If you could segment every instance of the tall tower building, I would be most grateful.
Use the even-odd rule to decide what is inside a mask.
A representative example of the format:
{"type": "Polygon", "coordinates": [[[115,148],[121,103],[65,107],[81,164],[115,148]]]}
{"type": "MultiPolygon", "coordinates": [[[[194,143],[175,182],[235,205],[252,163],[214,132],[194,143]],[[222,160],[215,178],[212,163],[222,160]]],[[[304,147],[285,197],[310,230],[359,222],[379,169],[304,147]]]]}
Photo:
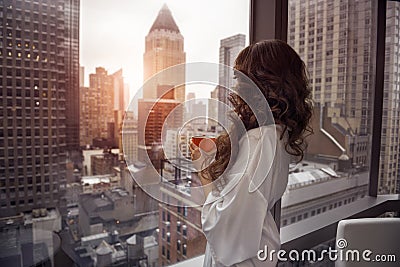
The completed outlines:
{"type": "Polygon", "coordinates": [[[130,94],[130,88],[128,83],[124,83],[124,98],[123,102],[124,108],[124,112],[129,107],[131,99],[129,98],[131,97],[130,94]]]}
{"type": "Polygon", "coordinates": [[[0,66],[1,72],[0,101],[0,120],[2,125],[0,133],[0,216],[12,216],[18,213],[36,208],[47,208],[59,206],[61,197],[65,192],[66,176],[66,147],[69,134],[68,128],[74,117],[69,114],[71,107],[68,102],[75,89],[73,81],[78,81],[78,75],[75,71],[75,63],[78,59],[79,50],[79,41],[77,33],[79,22],[79,1],[44,0],[40,1],[16,1],[6,0],[0,2],[2,24],[1,28],[3,41],[0,45],[0,66]]]}
{"type": "Polygon", "coordinates": [[[375,65],[370,61],[375,58],[376,42],[376,29],[373,27],[376,15],[375,3],[365,0],[356,2],[350,1],[343,1],[339,4],[332,0],[318,2],[306,0],[308,1],[290,1],[290,10],[291,14],[289,21],[289,42],[305,61],[311,78],[314,101],[322,106],[326,106],[328,110],[328,116],[333,118],[333,121],[354,134],[369,135],[371,128],[370,119],[372,115],[371,111],[372,103],[371,92],[374,85],[374,77],[375,65]]]}
{"type": "Polygon", "coordinates": [[[138,116],[138,157],[140,161],[147,162],[147,157],[145,153],[147,153],[155,168],[159,170],[160,164],[159,160],[160,160],[163,152],[161,151],[162,131],[164,126],[170,129],[176,129],[181,125],[183,113],[181,112],[174,113],[175,115],[169,117],[168,126],[165,122],[171,112],[179,106],[180,102],[174,99],[160,99],[156,101],[149,99],[139,99],[138,106],[139,113],[138,116]]]}
{"type": "Polygon", "coordinates": [[[65,0],[64,5],[65,27],[64,32],[65,38],[64,42],[65,56],[65,63],[64,61],[66,72],[65,78],[66,96],[66,136],[67,134],[66,143],[67,151],[76,152],[79,150],[79,126],[80,128],[79,119],[79,92],[80,86],[79,71],[79,14],[80,0],[65,0]]]}
{"type": "Polygon", "coordinates": [[[119,141],[119,146],[120,152],[124,154],[125,159],[128,165],[133,164],[137,160],[138,148],[138,139],[137,120],[135,120],[134,115],[132,111],[127,111],[125,114],[123,125],[124,124],[122,128],[120,128],[120,133],[121,137],[119,141]]]}
{"type": "Polygon", "coordinates": [[[123,71],[124,70],[120,69],[119,70],[112,74],[113,82],[114,90],[113,88],[114,94],[114,110],[123,111],[125,110],[125,87],[123,77],[123,71]]]}
{"type": "MultiPolygon", "coordinates": [[[[229,71],[225,68],[219,68],[219,87],[217,88],[218,92],[218,100],[225,105],[218,105],[218,122],[223,125],[227,125],[228,121],[228,115],[227,117],[228,108],[226,105],[232,106],[231,105],[228,100],[229,90],[225,88],[231,88],[235,83],[233,76],[233,71],[229,70],[229,71]]],[[[245,40],[246,38],[244,34],[239,34],[220,40],[219,59],[219,64],[221,64],[233,67],[235,59],[239,53],[245,46],[245,40]]]]}
{"type": "MultiPolygon", "coordinates": [[[[144,86],[143,98],[138,101],[138,142],[139,146],[138,153],[139,160],[145,160],[147,157],[145,153],[149,156],[153,164],[158,169],[160,165],[159,159],[163,153],[160,144],[162,139],[161,135],[165,120],[170,113],[185,100],[185,68],[172,72],[164,72],[156,78],[149,79],[155,74],[172,66],[185,63],[184,39],[171,13],[166,4],[164,4],[145,39],[144,68],[144,86]]],[[[183,112],[182,107],[178,107],[180,111],[176,112],[168,127],[174,128],[179,127],[183,119],[183,112]]]]}
{"type": "Polygon", "coordinates": [[[80,103],[81,101],[80,110],[81,117],[80,126],[80,146],[93,145],[93,139],[99,138],[108,140],[114,142],[115,125],[114,116],[114,95],[113,76],[108,74],[106,70],[102,67],[97,67],[95,74],[89,74],[90,83],[90,87],[82,87],[80,94],[80,103]]]}
{"type": "Polygon", "coordinates": [[[85,72],[84,70],[84,66],[80,66],[79,69],[79,87],[84,87],[84,76],[85,72]]]}
{"type": "Polygon", "coordinates": [[[114,104],[114,131],[115,144],[119,145],[121,141],[120,134],[123,122],[123,118],[125,111],[126,106],[125,105],[125,98],[127,97],[125,94],[125,86],[123,77],[123,73],[122,69],[119,69],[119,70],[112,74],[111,76],[113,80],[113,84],[114,104]]]}
{"type": "Polygon", "coordinates": [[[399,53],[400,49],[400,2],[388,1],[387,6],[386,35],[385,54],[384,94],[383,105],[383,111],[381,139],[381,157],[380,161],[385,163],[380,166],[379,192],[383,194],[390,193],[400,193],[400,149],[398,137],[399,136],[400,120],[400,57],[399,53]]]}
{"type": "Polygon", "coordinates": [[[218,85],[214,90],[210,92],[210,98],[208,101],[208,113],[207,117],[212,118],[207,121],[209,130],[213,129],[215,132],[218,125],[219,124],[215,121],[218,117],[218,105],[216,101],[218,100],[218,85]]]}
{"type": "MultiPolygon", "coordinates": [[[[176,65],[181,64],[186,62],[186,55],[184,51],[184,39],[169,9],[166,4],[164,4],[150,29],[148,34],[145,39],[144,68],[144,81],[145,81],[157,73],[169,67],[176,65]]],[[[167,90],[185,82],[185,75],[184,71],[180,71],[168,76],[164,75],[154,82],[154,85],[165,90],[145,89],[144,90],[143,98],[154,99],[159,98],[167,90]]],[[[181,86],[174,90],[174,99],[184,102],[185,98],[185,86],[181,86]]]]}
{"type": "MultiPolygon", "coordinates": [[[[373,93],[375,82],[376,34],[376,20],[377,2],[365,0],[355,1],[316,1],[306,0],[298,1],[290,0],[289,5],[288,42],[299,54],[305,62],[309,72],[314,101],[319,114],[323,114],[321,121],[328,119],[336,132],[340,132],[344,139],[343,147],[355,166],[368,166],[370,161],[370,151],[373,111],[373,93]]],[[[396,180],[398,176],[397,160],[399,155],[398,142],[393,139],[393,135],[399,128],[399,114],[393,111],[397,104],[399,95],[395,89],[395,81],[399,79],[399,72],[394,70],[396,57],[387,57],[385,65],[385,84],[383,128],[380,179],[380,192],[394,192],[396,180]]],[[[387,36],[395,36],[396,31],[395,22],[399,23],[399,16],[395,17],[395,12],[398,7],[397,3],[388,3],[388,13],[393,15],[387,19],[387,36]]],[[[398,38],[394,37],[386,39],[386,51],[393,54],[398,45],[398,38]]]]}

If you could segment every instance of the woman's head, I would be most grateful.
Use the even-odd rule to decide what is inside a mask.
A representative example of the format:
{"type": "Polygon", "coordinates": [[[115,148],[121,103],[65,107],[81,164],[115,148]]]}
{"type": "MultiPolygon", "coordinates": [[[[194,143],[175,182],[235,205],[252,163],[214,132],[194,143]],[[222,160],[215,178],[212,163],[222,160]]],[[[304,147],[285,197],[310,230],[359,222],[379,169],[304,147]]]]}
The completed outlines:
{"type": "Polygon", "coordinates": [[[306,68],[304,63],[299,56],[289,45],[282,41],[276,40],[269,40],[260,42],[247,47],[240,52],[235,62],[234,68],[249,77],[258,87],[265,97],[269,105],[276,124],[281,124],[289,133],[289,139],[286,145],[287,152],[302,159],[303,157],[305,148],[304,137],[312,132],[309,123],[312,113],[311,91],[310,91],[306,68]]]}
{"type": "MultiPolygon", "coordinates": [[[[269,40],[263,41],[250,45],[242,50],[236,58],[234,69],[242,73],[252,80],[257,86],[265,97],[268,103],[274,119],[275,123],[282,125],[284,130],[280,137],[283,138],[284,132],[288,131],[288,139],[285,145],[286,151],[290,154],[297,157],[299,161],[303,158],[306,145],[304,138],[313,132],[309,125],[312,113],[311,91],[310,91],[306,68],[304,63],[299,56],[289,45],[282,41],[276,40],[269,40]]],[[[222,135],[217,139],[217,150],[216,160],[206,170],[214,181],[221,175],[228,165],[231,153],[230,149],[232,140],[232,150],[238,142],[232,139],[232,132],[234,137],[235,127],[233,127],[230,134],[222,135]]],[[[261,123],[256,120],[253,112],[243,99],[236,94],[230,94],[230,100],[235,110],[247,130],[259,127],[261,123]]],[[[239,77],[237,88],[239,95],[246,95],[251,97],[251,92],[248,92],[249,88],[239,77]]],[[[259,107],[266,110],[269,107],[259,107]]]]}

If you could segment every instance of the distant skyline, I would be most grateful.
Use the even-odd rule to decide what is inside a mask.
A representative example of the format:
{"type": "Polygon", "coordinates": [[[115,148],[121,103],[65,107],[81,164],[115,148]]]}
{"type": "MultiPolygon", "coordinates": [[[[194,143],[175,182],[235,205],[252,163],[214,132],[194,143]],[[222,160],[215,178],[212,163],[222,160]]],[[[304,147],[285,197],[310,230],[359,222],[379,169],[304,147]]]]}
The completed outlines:
{"type": "MultiPolygon", "coordinates": [[[[145,2],[136,0],[120,0],[112,4],[105,0],[82,0],[81,5],[80,36],[80,63],[85,69],[85,85],[89,84],[88,75],[95,72],[96,67],[104,67],[110,74],[122,68],[125,82],[129,84],[131,96],[143,85],[143,55],[145,47],[145,38],[159,11],[165,2],[168,6],[185,40],[186,63],[197,61],[219,63],[219,48],[221,39],[240,33],[245,34],[248,44],[249,14],[249,0],[243,0],[234,1],[228,0],[221,0],[215,1],[207,0],[199,2],[195,1],[167,0],[150,0],[145,2]]],[[[209,97],[209,92],[196,92],[196,97],[209,97]]]]}

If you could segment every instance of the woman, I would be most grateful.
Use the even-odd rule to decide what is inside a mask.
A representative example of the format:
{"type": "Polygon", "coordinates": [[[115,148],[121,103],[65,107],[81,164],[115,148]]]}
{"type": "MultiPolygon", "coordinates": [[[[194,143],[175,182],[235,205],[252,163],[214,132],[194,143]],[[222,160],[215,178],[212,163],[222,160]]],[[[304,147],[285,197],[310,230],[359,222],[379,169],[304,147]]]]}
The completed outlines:
{"type": "MultiPolygon", "coordinates": [[[[287,184],[289,164],[292,157],[301,162],[306,145],[303,138],[312,133],[309,123],[312,113],[311,94],[304,62],[290,46],[280,40],[269,40],[250,45],[241,51],[236,59],[234,69],[249,78],[255,83],[267,101],[273,116],[273,123],[259,122],[255,115],[258,111],[254,111],[239,95],[252,94],[244,82],[239,80],[237,90],[242,94],[231,94],[230,98],[235,112],[246,131],[240,132],[237,120],[228,134],[220,135],[216,141],[216,150],[213,162],[203,170],[199,171],[199,177],[205,189],[206,202],[202,210],[202,227],[207,240],[207,246],[203,266],[275,266],[277,261],[276,257],[268,258],[262,262],[256,254],[267,246],[267,254],[272,250],[278,251],[281,244],[278,230],[270,210],[284,193],[287,184]],[[254,180],[262,181],[257,185],[252,187],[254,180]]],[[[204,154],[194,143],[190,142],[190,148],[193,162],[202,160],[204,154]]]]}

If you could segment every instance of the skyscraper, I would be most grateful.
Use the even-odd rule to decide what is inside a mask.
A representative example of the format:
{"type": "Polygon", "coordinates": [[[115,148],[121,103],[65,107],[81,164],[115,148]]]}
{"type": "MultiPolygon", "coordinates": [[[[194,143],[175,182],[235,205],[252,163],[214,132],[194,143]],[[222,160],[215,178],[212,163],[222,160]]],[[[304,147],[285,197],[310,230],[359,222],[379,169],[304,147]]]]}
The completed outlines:
{"type": "Polygon", "coordinates": [[[75,127],[76,103],[67,103],[76,92],[74,87],[78,80],[76,64],[79,52],[79,37],[77,33],[79,22],[79,1],[44,0],[40,1],[16,1],[6,0],[0,2],[3,39],[0,51],[0,64],[2,85],[0,91],[0,120],[2,124],[0,131],[0,216],[11,216],[23,211],[28,211],[34,208],[53,207],[60,205],[60,196],[64,193],[66,180],[66,144],[77,140],[73,138],[67,141],[71,129],[75,127]]]}
{"type": "Polygon", "coordinates": [[[79,69],[79,87],[84,87],[84,75],[85,71],[84,70],[84,66],[80,66],[79,69]]]}
{"type": "MultiPolygon", "coordinates": [[[[325,114],[321,121],[327,119],[331,120],[331,126],[343,136],[342,146],[350,157],[354,166],[368,166],[370,159],[370,148],[373,112],[373,92],[375,85],[376,21],[377,2],[365,0],[355,1],[313,1],[309,0],[295,1],[291,0],[289,4],[288,43],[296,50],[306,63],[309,72],[313,96],[319,114],[325,114]]],[[[393,110],[398,107],[399,94],[395,87],[395,81],[399,79],[399,71],[392,68],[398,63],[398,57],[387,57],[385,65],[385,79],[384,110],[383,114],[380,179],[380,192],[394,193],[396,180],[399,174],[397,167],[399,152],[398,141],[393,138],[399,127],[399,113],[393,110]]],[[[392,14],[387,20],[387,36],[392,36],[386,39],[386,53],[392,55],[398,46],[395,35],[398,31],[399,15],[395,16],[399,8],[398,3],[388,3],[388,14],[392,14]]]]}
{"type": "MultiPolygon", "coordinates": [[[[186,62],[186,54],[184,51],[184,39],[169,9],[166,4],[164,4],[150,29],[148,34],[145,39],[145,52],[143,57],[144,61],[144,81],[145,81],[157,73],[169,67],[186,62]]],[[[153,82],[158,87],[163,87],[165,91],[177,85],[185,82],[185,74],[184,71],[175,72],[173,75],[163,75],[153,82]]],[[[161,93],[153,88],[149,89],[144,88],[143,98],[153,99],[161,97],[161,93]]],[[[185,87],[181,85],[178,89],[174,89],[174,98],[184,103],[185,95],[185,87]]]]}
{"type": "Polygon", "coordinates": [[[125,86],[123,77],[123,73],[122,69],[119,69],[119,70],[112,74],[111,76],[113,80],[114,107],[114,131],[115,144],[119,145],[121,141],[120,138],[120,133],[122,125],[123,118],[125,111],[126,106],[125,105],[125,100],[128,96],[125,95],[125,86]]]}
{"type": "Polygon", "coordinates": [[[151,99],[139,99],[138,106],[139,111],[138,120],[138,157],[140,161],[147,162],[146,152],[156,169],[159,169],[160,165],[159,159],[161,159],[162,151],[158,151],[161,145],[161,138],[163,127],[166,126],[170,129],[177,129],[182,121],[182,117],[183,113],[176,113],[175,116],[171,116],[167,126],[164,122],[171,112],[180,105],[180,101],[173,99],[161,99],[156,101],[151,99]]]}
{"type": "MultiPolygon", "coordinates": [[[[180,64],[185,62],[186,55],[184,51],[184,39],[168,7],[164,4],[145,39],[144,68],[144,76],[143,99],[139,100],[138,107],[138,142],[139,146],[138,153],[139,160],[143,160],[148,157],[144,154],[147,153],[154,165],[159,167],[159,155],[163,153],[158,151],[157,144],[160,145],[162,128],[165,120],[169,113],[178,106],[185,100],[185,86],[183,85],[185,81],[185,68],[180,68],[179,71],[165,72],[152,78],[153,75],[169,67],[180,64]]],[[[169,127],[179,127],[183,119],[183,110],[179,107],[180,111],[176,112],[169,127]]]]}
{"type": "Polygon", "coordinates": [[[137,160],[138,148],[138,139],[137,120],[135,120],[134,115],[132,111],[126,111],[125,115],[122,128],[120,128],[120,140],[119,145],[120,153],[123,153],[126,161],[128,165],[132,164],[133,162],[137,160]]]}
{"type": "Polygon", "coordinates": [[[79,127],[80,129],[79,120],[79,95],[80,81],[79,77],[80,73],[79,66],[79,14],[80,0],[68,0],[64,2],[64,8],[63,8],[65,20],[64,29],[64,41],[65,61],[64,61],[66,72],[65,78],[66,96],[66,106],[65,104],[66,112],[66,145],[67,151],[74,152],[79,151],[79,127]]]}
{"type": "MultiPolygon", "coordinates": [[[[226,106],[231,106],[228,100],[229,90],[225,88],[231,88],[234,84],[233,71],[229,71],[229,73],[225,73],[228,71],[227,68],[219,68],[219,85],[217,89],[218,91],[218,100],[222,103],[218,105],[218,122],[223,125],[227,125],[228,121],[227,113],[229,108],[226,106]],[[227,105],[222,105],[223,102],[227,105]]],[[[233,67],[235,59],[239,53],[245,46],[245,40],[246,38],[244,34],[239,34],[220,40],[219,59],[219,64],[221,64],[233,67]]]]}
{"type": "Polygon", "coordinates": [[[385,56],[384,94],[383,105],[383,109],[381,147],[381,162],[386,163],[381,165],[380,169],[379,192],[384,194],[387,193],[400,193],[400,149],[398,136],[400,125],[400,73],[400,57],[399,53],[400,49],[400,2],[388,1],[387,6],[386,33],[385,56]]]}
{"type": "Polygon", "coordinates": [[[111,140],[110,132],[114,136],[114,95],[113,76],[109,75],[103,67],[96,67],[96,74],[90,74],[90,87],[82,87],[80,93],[80,112],[81,116],[80,125],[80,146],[93,145],[93,139],[98,138],[111,140]]]}
{"type": "Polygon", "coordinates": [[[125,87],[123,77],[123,73],[122,69],[120,69],[111,75],[113,79],[113,83],[114,89],[113,87],[114,95],[114,110],[123,111],[125,110],[125,104],[124,100],[125,96],[125,87]]]}
{"type": "Polygon", "coordinates": [[[209,130],[213,129],[216,130],[216,128],[218,125],[218,123],[216,121],[218,117],[218,106],[217,102],[218,98],[218,85],[214,90],[210,92],[210,98],[208,101],[208,115],[206,115],[210,118],[212,118],[207,121],[209,130]]]}

